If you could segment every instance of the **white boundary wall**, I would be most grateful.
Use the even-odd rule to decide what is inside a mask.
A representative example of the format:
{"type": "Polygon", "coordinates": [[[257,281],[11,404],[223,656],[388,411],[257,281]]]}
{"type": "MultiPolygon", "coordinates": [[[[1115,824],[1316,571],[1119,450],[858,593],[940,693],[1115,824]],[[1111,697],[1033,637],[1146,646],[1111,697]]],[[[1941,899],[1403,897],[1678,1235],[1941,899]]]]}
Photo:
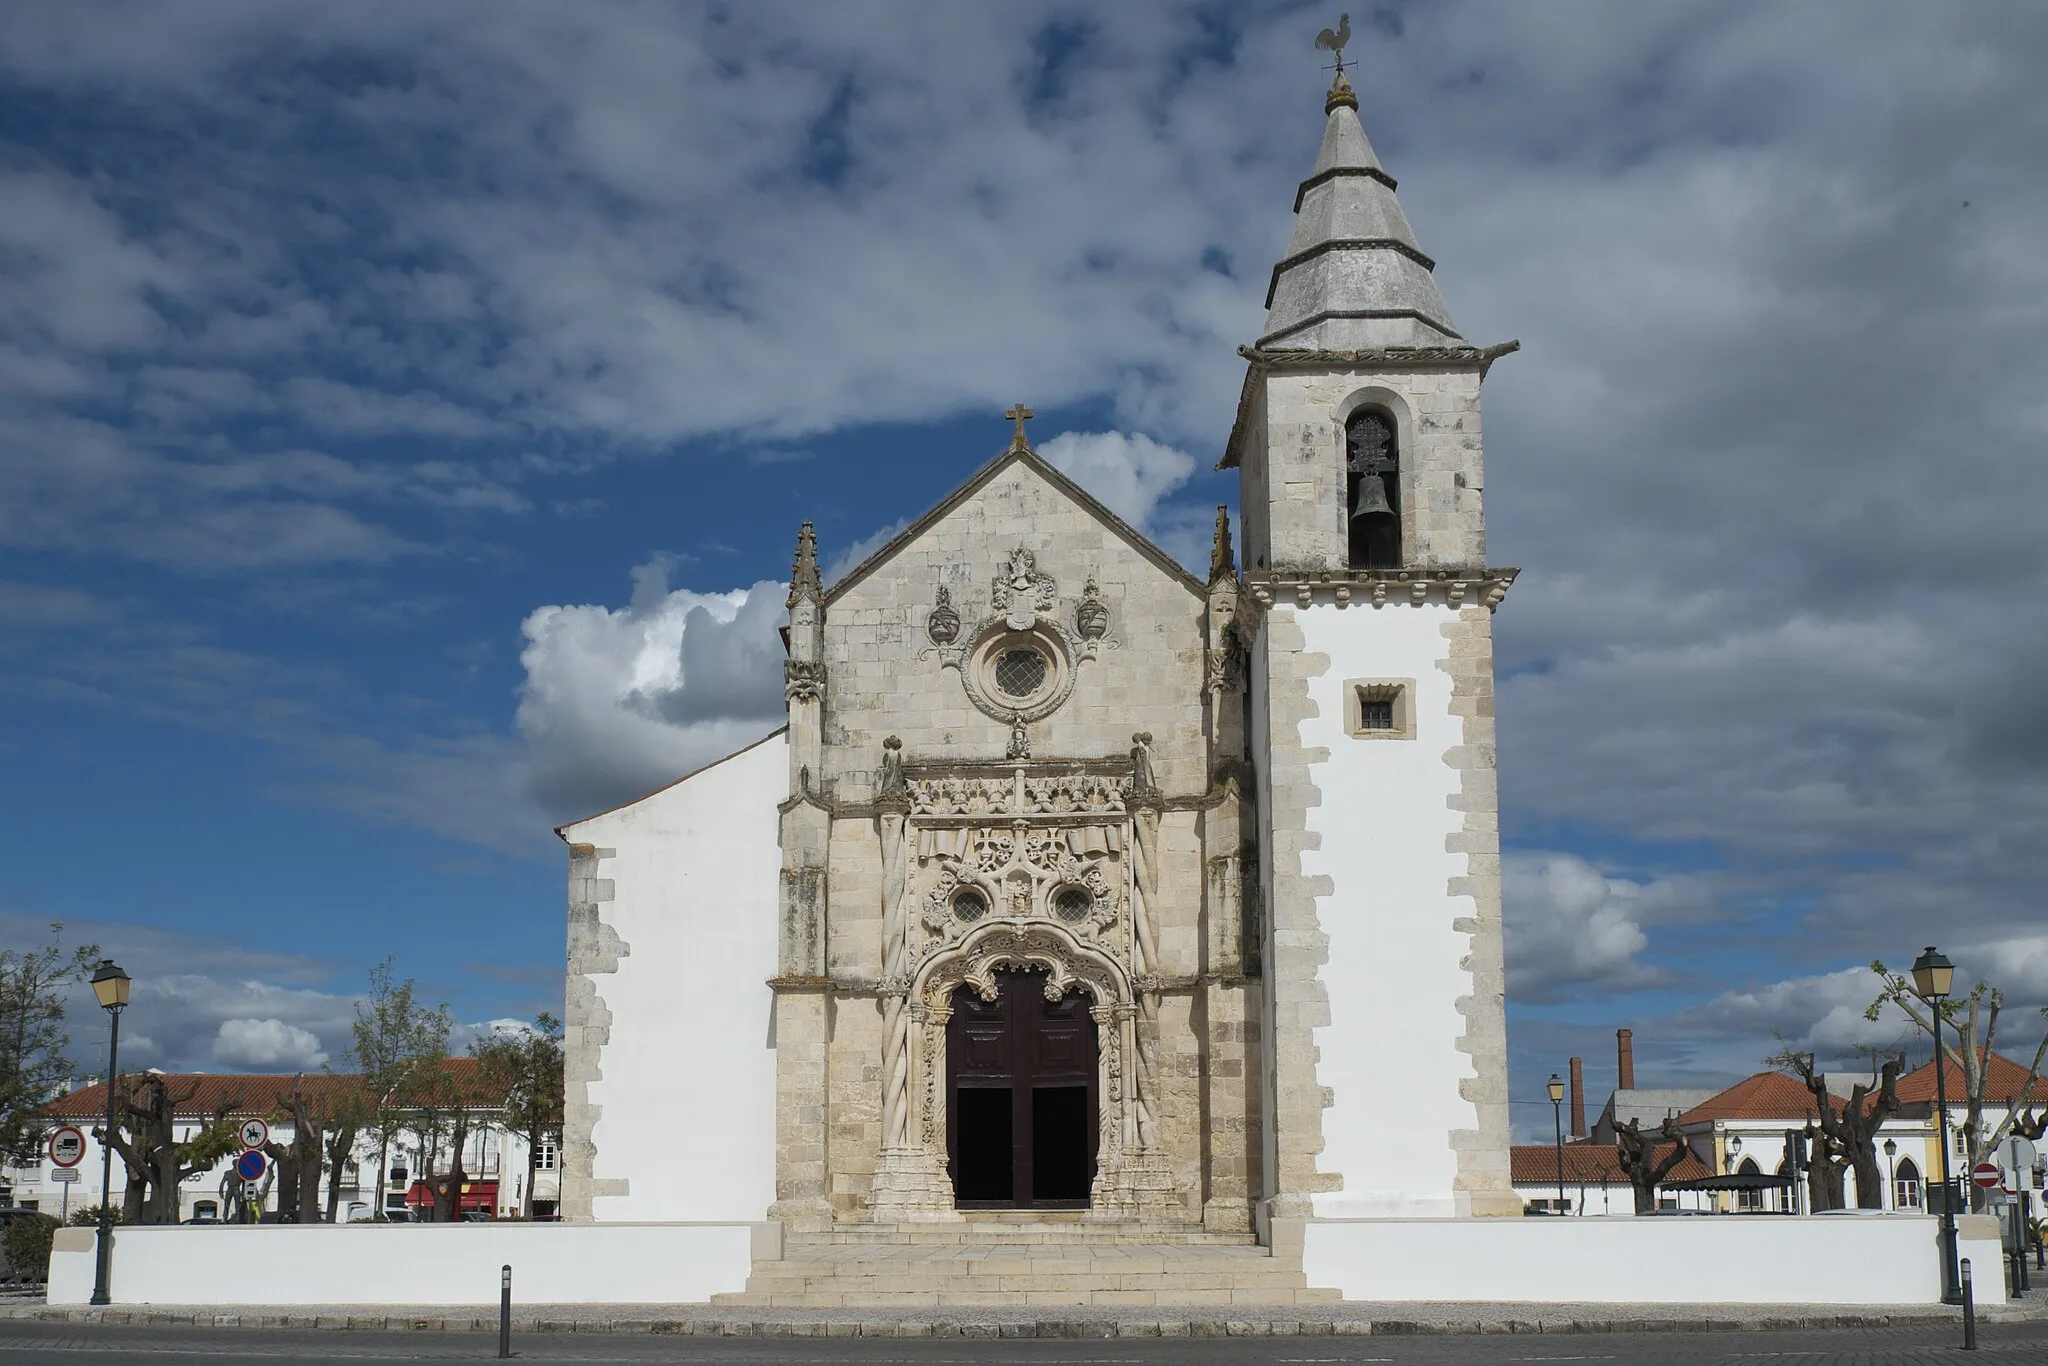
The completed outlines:
{"type": "MultiPolygon", "coordinates": [[[[1396,1301],[1583,1303],[1915,1305],[1940,1301],[1938,1220],[1922,1216],[1842,1217],[1703,1216],[1699,1217],[1310,1221],[1304,1228],[1304,1267],[1309,1285],[1338,1288],[1346,1300],[1396,1301]]],[[[1959,1255],[1972,1259],[1980,1303],[1996,1304],[2004,1292],[1995,1222],[1966,1216],[1959,1221],[1959,1255]]]]}
{"type": "MultiPolygon", "coordinates": [[[[779,1248],[779,1227],[747,1224],[539,1224],[506,1222],[434,1225],[178,1226],[120,1228],[115,1233],[110,1292],[116,1304],[351,1305],[480,1305],[497,1303],[502,1265],[513,1267],[515,1303],[690,1303],[745,1289],[757,1229],[779,1248]]],[[[81,1306],[90,1300],[95,1264],[91,1230],[61,1230],[52,1258],[48,1303],[81,1306]]]]}

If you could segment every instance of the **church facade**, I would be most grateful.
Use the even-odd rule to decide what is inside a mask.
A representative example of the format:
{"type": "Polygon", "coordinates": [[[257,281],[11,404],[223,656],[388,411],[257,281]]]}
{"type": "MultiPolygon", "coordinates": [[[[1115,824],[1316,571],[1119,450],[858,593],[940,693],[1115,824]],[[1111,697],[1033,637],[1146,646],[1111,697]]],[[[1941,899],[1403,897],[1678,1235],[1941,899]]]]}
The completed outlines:
{"type": "Polygon", "coordinates": [[[1490,618],[1515,575],[1485,560],[1480,384],[1503,347],[1476,348],[1456,332],[1340,74],[1285,258],[1278,263],[1223,463],[1241,473],[1238,535],[1221,508],[1207,575],[1193,575],[1031,451],[1021,408],[1010,447],[838,583],[822,583],[810,524],[800,531],[788,599],[785,728],[640,801],[569,824],[568,1105],[561,1188],[566,1218],[618,1222],[771,1220],[795,1232],[959,1222],[986,1210],[1052,1211],[1155,1238],[1163,1228],[1271,1239],[1282,1222],[1520,1214],[1509,1166],[1490,618]]]}

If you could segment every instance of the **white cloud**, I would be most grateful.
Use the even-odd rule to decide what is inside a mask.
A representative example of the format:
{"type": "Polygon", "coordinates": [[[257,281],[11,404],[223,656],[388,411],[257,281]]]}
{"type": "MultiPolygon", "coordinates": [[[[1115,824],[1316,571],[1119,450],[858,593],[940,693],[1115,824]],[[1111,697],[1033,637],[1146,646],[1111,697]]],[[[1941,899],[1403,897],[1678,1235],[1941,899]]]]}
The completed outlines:
{"type": "Polygon", "coordinates": [[[1185,484],[1196,468],[1194,457],[1142,434],[1112,431],[1096,433],[1065,432],[1037,448],[1046,461],[1074,480],[1134,527],[1148,531],[1163,499],[1185,484]]]}
{"type": "Polygon", "coordinates": [[[1544,1002],[1560,999],[1571,988],[1593,986],[1609,991],[1639,990],[1666,982],[1669,974],[1638,960],[1650,944],[1644,926],[1661,904],[1676,899],[1682,891],[1668,880],[1646,884],[1604,875],[1584,859],[1564,853],[1509,853],[1503,856],[1502,886],[1510,992],[1517,1001],[1544,1002]]]}
{"type": "Polygon", "coordinates": [[[621,610],[592,605],[539,607],[521,628],[528,642],[520,658],[526,672],[516,722],[527,747],[520,778],[525,789],[561,819],[584,815],[652,789],[756,740],[779,724],[782,714],[780,625],[787,585],[769,581],[718,595],[667,588],[665,565],[655,561],[636,570],[634,600],[621,610]]]}
{"type": "Polygon", "coordinates": [[[276,1070],[285,1071],[319,1068],[328,1061],[329,1055],[320,1045],[320,1039],[310,1031],[275,1018],[261,1019],[238,1018],[224,1021],[220,1024],[213,1051],[216,1064],[228,1070],[276,1070]]]}

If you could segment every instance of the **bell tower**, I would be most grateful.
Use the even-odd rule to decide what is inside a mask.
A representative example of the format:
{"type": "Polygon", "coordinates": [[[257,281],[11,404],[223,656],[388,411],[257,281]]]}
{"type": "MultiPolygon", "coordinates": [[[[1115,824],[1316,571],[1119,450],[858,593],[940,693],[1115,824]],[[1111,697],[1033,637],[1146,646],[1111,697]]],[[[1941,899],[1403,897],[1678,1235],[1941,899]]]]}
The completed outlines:
{"type": "Polygon", "coordinates": [[[1295,198],[1295,231],[1271,276],[1264,333],[1242,352],[1249,366],[1224,465],[1240,470],[1245,562],[1241,634],[1249,649],[1251,752],[1256,756],[1266,972],[1263,1219],[1280,1242],[1324,1219],[1519,1215],[1520,1202],[1510,1187],[1491,621],[1516,572],[1486,562],[1479,390],[1491,364],[1517,344],[1475,347],[1459,333],[1361,122],[1341,64],[1326,100],[1321,150],[1295,198]]]}

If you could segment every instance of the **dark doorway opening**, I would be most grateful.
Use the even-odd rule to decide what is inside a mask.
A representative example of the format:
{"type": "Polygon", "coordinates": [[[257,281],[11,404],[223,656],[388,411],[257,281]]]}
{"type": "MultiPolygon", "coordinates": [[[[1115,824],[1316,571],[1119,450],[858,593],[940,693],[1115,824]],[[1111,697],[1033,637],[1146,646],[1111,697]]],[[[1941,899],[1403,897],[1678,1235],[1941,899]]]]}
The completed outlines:
{"type": "Polygon", "coordinates": [[[998,999],[986,1002],[969,986],[955,990],[948,1030],[948,1158],[957,1204],[964,1208],[1086,1208],[1097,1162],[1096,1029],[1085,994],[1073,990],[1056,1002],[1044,999],[1045,973],[1007,970],[997,973],[998,999]]]}
{"type": "Polygon", "coordinates": [[[1010,1089],[961,1088],[955,1108],[956,1121],[960,1131],[955,1182],[957,1200],[978,1203],[1008,1203],[1014,1198],[1014,1165],[1011,1159],[1013,1107],[1010,1089]]]}

